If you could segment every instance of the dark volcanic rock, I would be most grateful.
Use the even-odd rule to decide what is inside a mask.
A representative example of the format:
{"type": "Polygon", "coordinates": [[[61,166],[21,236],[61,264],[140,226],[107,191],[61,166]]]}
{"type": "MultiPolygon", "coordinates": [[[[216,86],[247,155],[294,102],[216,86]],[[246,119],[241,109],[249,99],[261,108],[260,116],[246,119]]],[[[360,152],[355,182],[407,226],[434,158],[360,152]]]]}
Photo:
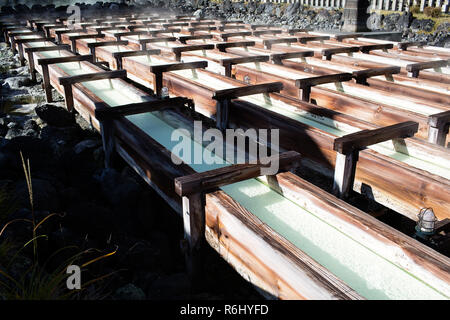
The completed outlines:
{"type": "Polygon", "coordinates": [[[428,32],[430,32],[433,28],[435,23],[433,20],[429,19],[425,19],[417,20],[419,19],[414,19],[411,24],[411,28],[413,32],[423,31],[428,32]]]}
{"type": "Polygon", "coordinates": [[[46,122],[48,125],[58,127],[64,127],[72,125],[74,123],[74,119],[73,115],[69,113],[66,109],[50,104],[45,104],[40,106],[36,107],[35,111],[39,118],[46,122]]]}
{"type": "Polygon", "coordinates": [[[146,298],[145,294],[142,289],[141,289],[133,284],[130,283],[120,288],[115,292],[114,297],[115,299],[120,300],[143,300],[146,298]]]}
{"type": "MultiPolygon", "coordinates": [[[[36,210],[41,210],[58,211],[59,207],[59,195],[57,191],[50,182],[45,180],[32,178],[32,183],[33,205],[36,210]]],[[[18,181],[15,185],[15,194],[18,202],[24,207],[30,207],[29,193],[27,184],[25,180],[21,180],[23,181],[18,181]]]]}
{"type": "Polygon", "coordinates": [[[382,23],[384,16],[376,13],[372,13],[368,19],[367,21],[367,25],[368,29],[373,30],[380,30],[382,27],[382,23]]]}

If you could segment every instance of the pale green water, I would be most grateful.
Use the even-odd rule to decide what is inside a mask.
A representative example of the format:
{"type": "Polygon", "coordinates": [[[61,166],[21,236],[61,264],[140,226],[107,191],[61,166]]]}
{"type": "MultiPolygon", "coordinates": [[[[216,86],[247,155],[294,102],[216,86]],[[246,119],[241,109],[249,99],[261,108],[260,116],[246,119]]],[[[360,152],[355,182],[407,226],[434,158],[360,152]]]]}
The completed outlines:
{"type": "MultiPolygon", "coordinates": [[[[274,191],[256,178],[221,188],[229,195],[264,222],[301,249],[344,281],[361,295],[370,299],[439,299],[448,298],[450,290],[445,284],[440,290],[431,287],[416,276],[412,275],[363,244],[363,239],[353,239],[347,234],[274,191]]],[[[158,113],[149,113],[126,117],[170,151],[178,142],[169,140],[174,128],[158,117],[158,113]]],[[[83,83],[86,87],[112,106],[142,101],[145,97],[138,96],[126,90],[114,90],[109,79],[83,83]]],[[[83,73],[83,69],[79,63],[66,63],[58,65],[71,75],[83,73]]],[[[200,172],[216,168],[225,165],[199,165],[191,164],[192,169],[200,172]]],[[[192,140],[192,148],[199,148],[206,153],[210,152],[192,140]]],[[[45,52],[49,56],[59,56],[59,52],[45,52]]]]}

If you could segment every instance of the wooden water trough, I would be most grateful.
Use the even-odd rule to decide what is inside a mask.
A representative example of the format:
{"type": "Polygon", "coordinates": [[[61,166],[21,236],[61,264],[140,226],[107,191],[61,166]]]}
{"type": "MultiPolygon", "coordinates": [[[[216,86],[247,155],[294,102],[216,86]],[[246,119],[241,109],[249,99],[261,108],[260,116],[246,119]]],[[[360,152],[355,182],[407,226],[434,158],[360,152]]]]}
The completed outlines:
{"type": "MultiPolygon", "coordinates": [[[[192,165],[187,161],[173,161],[173,144],[170,140],[170,132],[178,127],[194,134],[193,121],[203,117],[192,110],[192,103],[184,97],[192,98],[196,110],[209,115],[216,121],[212,124],[205,118],[203,131],[211,127],[278,128],[283,150],[280,169],[295,169],[299,161],[310,160],[333,163],[336,152],[347,155],[346,142],[337,139],[338,135],[325,131],[323,125],[349,132],[356,132],[356,136],[343,135],[358,152],[359,160],[356,169],[356,182],[363,167],[372,172],[371,164],[395,171],[394,175],[414,185],[413,178],[423,187],[442,188],[444,179],[410,167],[370,149],[359,151],[363,147],[385,140],[410,136],[417,130],[417,125],[411,122],[377,131],[374,125],[273,92],[282,90],[282,84],[277,82],[254,86],[201,69],[210,61],[180,62],[157,56],[156,48],[136,53],[136,48],[127,46],[124,41],[111,47],[129,47],[124,50],[108,51],[109,46],[92,46],[96,58],[108,60],[111,67],[122,67],[117,71],[107,71],[96,64],[88,45],[93,39],[112,40],[101,38],[79,38],[75,40],[78,52],[84,45],[90,51],[77,56],[65,46],[57,46],[41,36],[41,40],[21,41],[24,56],[33,70],[42,74],[49,84],[65,96],[68,108],[78,112],[102,133],[107,165],[112,165],[112,154],[117,151],[184,219],[188,266],[194,279],[201,274],[201,247],[205,240],[245,278],[261,290],[267,297],[287,299],[321,299],[450,298],[450,269],[449,259],[289,172],[258,178],[259,163],[242,166],[227,163],[217,166],[192,165]],[[151,86],[161,87],[154,74],[163,74],[162,82],[175,97],[163,100],[148,93],[137,88],[128,80],[129,76],[151,86]],[[267,109],[266,102],[291,109],[288,113],[267,109]],[[361,144],[362,134],[367,128],[375,139],[361,144]],[[298,113],[305,123],[291,115],[298,113]],[[310,147],[321,150],[311,153],[310,147]],[[312,123],[322,124],[321,130],[312,123]]],[[[445,149],[409,138],[402,140],[410,151],[418,150],[439,157],[447,156],[445,149]]],[[[448,199],[439,200],[444,210],[436,209],[441,219],[448,211],[448,199]]],[[[421,189],[427,197],[437,196],[437,192],[421,189]]],[[[379,180],[389,179],[389,174],[379,180]]],[[[442,125],[437,119],[433,124],[442,125]]],[[[395,199],[394,189],[390,198],[395,199]]]]}

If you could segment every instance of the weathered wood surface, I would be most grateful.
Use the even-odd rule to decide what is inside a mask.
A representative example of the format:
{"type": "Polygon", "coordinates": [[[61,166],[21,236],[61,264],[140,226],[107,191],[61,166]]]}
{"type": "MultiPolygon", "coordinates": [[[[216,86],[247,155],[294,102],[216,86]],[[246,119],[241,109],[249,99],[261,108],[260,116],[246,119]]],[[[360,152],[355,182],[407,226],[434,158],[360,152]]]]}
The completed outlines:
{"type": "Polygon", "coordinates": [[[300,154],[293,151],[292,151],[279,154],[262,159],[256,163],[236,164],[212,170],[181,177],[175,179],[175,189],[178,195],[183,196],[188,196],[195,193],[208,193],[220,187],[227,185],[261,176],[261,169],[270,166],[267,164],[276,159],[279,161],[279,168],[278,172],[294,169],[298,167],[300,163],[300,154]]]}

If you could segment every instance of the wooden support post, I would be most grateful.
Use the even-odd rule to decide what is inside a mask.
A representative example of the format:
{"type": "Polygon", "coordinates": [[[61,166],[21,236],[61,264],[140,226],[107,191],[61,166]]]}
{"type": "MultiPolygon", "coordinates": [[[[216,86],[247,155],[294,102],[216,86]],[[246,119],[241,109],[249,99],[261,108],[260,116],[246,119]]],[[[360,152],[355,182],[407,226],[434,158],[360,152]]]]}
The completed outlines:
{"type": "Polygon", "coordinates": [[[68,111],[73,112],[74,108],[74,105],[72,89],[72,85],[81,82],[85,82],[105,79],[122,78],[126,78],[126,70],[118,70],[116,71],[109,71],[93,73],[77,75],[75,76],[67,76],[59,78],[59,84],[63,86],[65,95],[66,105],[68,111]]]}
{"type": "Polygon", "coordinates": [[[355,78],[356,83],[360,84],[367,85],[367,80],[368,78],[377,76],[384,75],[387,77],[393,74],[397,74],[400,73],[401,69],[400,67],[394,66],[386,67],[374,68],[363,70],[355,71],[352,73],[354,80],[355,78]]]}
{"type": "Polygon", "coordinates": [[[220,35],[221,40],[227,42],[228,40],[228,38],[235,37],[241,37],[245,38],[247,36],[251,36],[252,34],[252,32],[250,31],[245,31],[241,32],[236,32],[224,33],[220,35]]]}
{"type": "Polygon", "coordinates": [[[200,68],[203,69],[207,67],[208,63],[207,61],[194,61],[196,62],[182,63],[172,63],[161,65],[156,65],[150,66],[150,71],[153,75],[154,92],[157,97],[161,97],[161,93],[163,85],[163,73],[166,72],[179,70],[192,69],[196,69],[200,68]]]}
{"type": "Polygon", "coordinates": [[[257,30],[252,32],[252,35],[256,37],[260,37],[262,35],[274,35],[281,34],[282,32],[282,30],[257,30]]]}
{"type": "Polygon", "coordinates": [[[115,46],[124,45],[124,46],[128,45],[128,41],[126,40],[119,40],[117,41],[105,41],[93,43],[87,43],[90,53],[93,57],[93,60],[96,61],[95,50],[97,47],[110,46],[115,46]]]}
{"type": "Polygon", "coordinates": [[[224,130],[228,128],[229,110],[229,105],[231,100],[239,97],[262,93],[267,94],[271,92],[278,92],[282,90],[283,86],[282,82],[274,82],[262,84],[245,86],[226,89],[216,91],[213,96],[213,99],[217,100],[216,121],[216,127],[220,130],[224,130]]]}
{"type": "Polygon", "coordinates": [[[22,39],[15,39],[14,41],[18,46],[18,48],[19,58],[22,66],[26,65],[25,64],[24,52],[23,45],[24,43],[41,42],[50,42],[54,40],[54,38],[48,38],[44,37],[42,38],[22,39]]]}
{"type": "Polygon", "coordinates": [[[286,44],[296,43],[298,39],[294,38],[280,38],[278,39],[271,39],[263,40],[263,44],[265,48],[266,49],[270,50],[272,47],[272,45],[281,43],[286,44]]]}
{"type": "Polygon", "coordinates": [[[420,47],[427,44],[425,43],[427,42],[419,41],[414,41],[410,42],[401,42],[397,44],[397,48],[400,50],[406,50],[409,48],[407,47],[415,46],[420,47]]]}
{"type": "Polygon", "coordinates": [[[192,40],[198,40],[211,39],[214,37],[210,34],[205,34],[203,35],[183,35],[177,36],[178,41],[182,43],[182,44],[186,44],[187,41],[192,40]]]}
{"type": "Polygon", "coordinates": [[[446,59],[448,60],[435,60],[424,62],[420,62],[406,65],[406,69],[409,77],[413,77],[416,78],[418,77],[421,70],[428,69],[445,67],[449,65],[450,61],[450,59],[446,59]]]}
{"type": "Polygon", "coordinates": [[[207,44],[203,45],[187,45],[178,47],[174,47],[170,48],[171,52],[175,55],[175,60],[177,61],[181,61],[181,56],[183,52],[195,51],[200,50],[212,50],[214,49],[214,45],[212,44],[207,44]]]}
{"type": "Polygon", "coordinates": [[[236,47],[240,47],[255,46],[256,43],[253,41],[237,41],[235,42],[229,42],[219,43],[215,44],[216,49],[220,51],[221,52],[226,52],[226,49],[229,48],[236,47]]]}
{"type": "Polygon", "coordinates": [[[265,55],[260,55],[256,56],[250,56],[231,58],[222,59],[220,62],[221,66],[223,66],[225,70],[225,76],[230,77],[232,76],[232,66],[238,64],[248,63],[253,62],[265,62],[269,61],[270,57],[271,56],[265,55]]]}
{"type": "Polygon", "coordinates": [[[321,41],[328,40],[331,38],[328,36],[320,36],[309,35],[305,36],[302,36],[298,38],[298,42],[299,42],[302,44],[306,44],[307,42],[314,41],[321,41]]]}
{"type": "Polygon", "coordinates": [[[48,65],[52,64],[69,62],[82,61],[86,61],[93,62],[93,55],[84,55],[82,56],[72,56],[52,58],[46,58],[38,59],[38,64],[41,65],[42,70],[43,82],[47,102],[51,102],[53,101],[52,97],[50,79],[48,65]]]}
{"type": "Polygon", "coordinates": [[[70,39],[71,43],[72,52],[77,53],[76,46],[76,41],[80,39],[90,39],[103,38],[106,36],[103,34],[84,34],[86,35],[81,35],[69,36],[69,41],[70,39]]]}
{"type": "Polygon", "coordinates": [[[340,48],[335,48],[323,49],[321,53],[322,53],[322,59],[325,60],[331,60],[332,55],[342,53],[348,53],[357,52],[359,51],[359,47],[338,47],[340,48]]]}
{"type": "Polygon", "coordinates": [[[152,49],[154,50],[145,50],[133,51],[117,52],[113,52],[112,55],[113,57],[116,61],[117,68],[118,70],[123,69],[123,64],[122,59],[125,57],[139,56],[146,55],[144,56],[155,55],[160,55],[161,51],[162,50],[156,49],[152,49]]]}
{"type": "Polygon", "coordinates": [[[352,79],[352,74],[348,73],[339,73],[335,74],[332,74],[320,76],[315,76],[299,79],[296,80],[296,87],[300,89],[299,98],[303,101],[309,102],[310,99],[311,87],[322,84],[329,83],[337,82],[348,81],[352,79]]]}
{"type": "Polygon", "coordinates": [[[435,144],[440,145],[445,147],[446,137],[449,131],[450,119],[450,111],[446,111],[440,113],[429,116],[428,123],[429,127],[428,128],[429,131],[428,136],[428,142],[435,144]]]}
{"type": "Polygon", "coordinates": [[[261,164],[271,163],[276,160],[279,164],[279,172],[291,170],[298,167],[300,163],[300,154],[293,151],[289,151],[263,160],[261,159],[255,164],[238,164],[204,172],[181,177],[175,179],[175,190],[178,195],[182,197],[183,217],[183,221],[186,247],[185,248],[187,269],[192,281],[199,281],[202,274],[203,258],[202,252],[205,242],[205,201],[206,193],[213,191],[220,187],[241,181],[255,178],[262,175],[262,170],[266,165],[261,164]]]}
{"type": "Polygon", "coordinates": [[[418,130],[418,123],[410,121],[371,130],[364,130],[341,137],[335,139],[333,149],[337,152],[333,188],[333,194],[340,198],[345,199],[353,188],[357,161],[359,156],[359,151],[371,145],[379,143],[384,141],[401,138],[412,137],[418,130]]]}
{"type": "Polygon", "coordinates": [[[156,37],[158,38],[142,39],[138,40],[141,47],[141,50],[147,50],[147,43],[167,42],[171,42],[176,41],[176,39],[175,37],[156,37]]]}
{"type": "Polygon", "coordinates": [[[278,53],[272,53],[270,56],[272,63],[279,65],[283,65],[282,61],[288,59],[298,58],[309,57],[313,57],[314,55],[314,51],[300,51],[296,52],[278,53]]]}
{"type": "Polygon", "coordinates": [[[370,53],[370,51],[375,50],[386,50],[394,48],[392,43],[388,43],[386,44],[382,44],[364,45],[360,46],[359,48],[362,53],[370,53]]]}

